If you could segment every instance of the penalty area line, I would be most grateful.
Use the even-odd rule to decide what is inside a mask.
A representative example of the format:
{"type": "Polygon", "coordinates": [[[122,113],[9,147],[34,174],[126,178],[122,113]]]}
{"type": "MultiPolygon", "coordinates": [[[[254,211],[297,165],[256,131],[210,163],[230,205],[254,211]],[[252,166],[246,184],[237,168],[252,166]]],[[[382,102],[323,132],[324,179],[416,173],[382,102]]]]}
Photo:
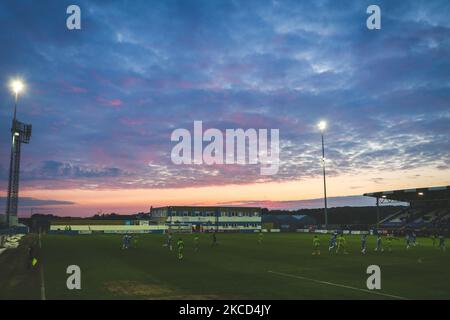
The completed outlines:
{"type": "Polygon", "coordinates": [[[382,296],[397,299],[404,300],[408,300],[407,298],[399,296],[383,293],[366,289],[363,289],[359,288],[335,283],[313,279],[301,276],[278,272],[269,270],[268,273],[276,274],[282,276],[304,280],[321,284],[333,286],[363,292],[382,296]]]}

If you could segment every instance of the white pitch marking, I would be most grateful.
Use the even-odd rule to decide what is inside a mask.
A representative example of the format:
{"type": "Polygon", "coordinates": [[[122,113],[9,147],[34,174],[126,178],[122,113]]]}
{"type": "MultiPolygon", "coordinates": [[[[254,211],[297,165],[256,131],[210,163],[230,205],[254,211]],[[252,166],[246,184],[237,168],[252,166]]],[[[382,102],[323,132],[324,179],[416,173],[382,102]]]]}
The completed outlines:
{"type": "Polygon", "coordinates": [[[42,263],[41,264],[41,300],[46,300],[45,288],[44,279],[44,269],[42,263]]]}
{"type": "Polygon", "coordinates": [[[399,296],[383,293],[375,291],[348,286],[325,281],[318,280],[305,277],[273,271],[269,270],[268,272],[271,273],[288,277],[300,279],[318,283],[344,288],[358,291],[387,297],[403,300],[408,300],[407,298],[399,296]]]}

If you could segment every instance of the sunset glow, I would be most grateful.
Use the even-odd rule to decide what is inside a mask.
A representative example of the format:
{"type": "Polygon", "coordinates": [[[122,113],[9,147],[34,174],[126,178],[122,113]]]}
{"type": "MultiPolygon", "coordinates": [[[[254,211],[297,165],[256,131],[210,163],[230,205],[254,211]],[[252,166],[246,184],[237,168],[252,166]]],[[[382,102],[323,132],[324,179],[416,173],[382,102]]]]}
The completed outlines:
{"type": "MultiPolygon", "coordinates": [[[[33,140],[23,149],[21,164],[19,214],[25,216],[33,212],[86,216],[101,212],[134,213],[149,210],[150,206],[234,204],[291,209],[324,204],[315,200],[323,197],[320,131],[325,131],[327,192],[331,206],[371,204],[372,199],[360,198],[363,193],[383,190],[448,185],[450,180],[450,121],[448,16],[445,11],[414,3],[406,4],[389,1],[383,4],[383,25],[380,31],[365,28],[366,4],[354,2],[344,10],[335,2],[325,5],[316,1],[284,3],[252,1],[220,5],[214,1],[200,1],[188,5],[184,2],[135,2],[131,8],[124,2],[111,5],[93,1],[79,1],[84,21],[81,30],[68,30],[55,12],[66,13],[66,3],[28,3],[25,10],[17,1],[0,4],[2,30],[8,30],[14,24],[14,38],[4,31],[1,39],[7,49],[0,52],[0,69],[4,85],[0,90],[0,196],[0,205],[4,207],[8,180],[10,141],[9,137],[13,105],[10,82],[17,75],[26,80],[26,91],[20,97],[18,117],[33,126],[33,140]],[[228,129],[279,129],[280,164],[276,175],[261,175],[259,165],[221,164],[173,164],[171,133],[178,128],[192,129],[194,121],[203,121],[203,131],[214,128],[223,133],[228,129]]],[[[23,91],[23,85],[15,81],[14,92],[23,91]]],[[[435,7],[448,7],[444,1],[435,7]]]]}

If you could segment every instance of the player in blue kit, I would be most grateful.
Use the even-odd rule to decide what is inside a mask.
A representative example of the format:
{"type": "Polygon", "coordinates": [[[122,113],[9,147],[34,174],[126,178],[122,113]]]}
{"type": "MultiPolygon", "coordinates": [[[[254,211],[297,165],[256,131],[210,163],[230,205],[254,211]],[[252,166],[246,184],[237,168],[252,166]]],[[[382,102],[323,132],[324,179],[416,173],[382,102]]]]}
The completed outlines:
{"type": "Polygon", "coordinates": [[[171,232],[170,232],[167,234],[166,245],[169,249],[171,252],[173,249],[172,241],[173,239],[171,232]]]}
{"type": "Polygon", "coordinates": [[[127,249],[129,248],[129,244],[130,240],[129,236],[125,234],[122,239],[122,249],[127,249]]]}
{"type": "Polygon", "coordinates": [[[445,239],[444,235],[441,234],[439,237],[439,249],[445,252],[446,249],[445,244],[445,239]]]}
{"type": "Polygon", "coordinates": [[[411,245],[411,237],[409,233],[406,233],[405,237],[406,245],[406,249],[409,249],[411,245]]]}
{"type": "Polygon", "coordinates": [[[381,234],[377,234],[376,245],[375,251],[380,252],[384,252],[384,250],[382,246],[382,241],[381,234]]]}
{"type": "Polygon", "coordinates": [[[411,235],[412,241],[412,245],[415,246],[418,244],[416,240],[416,235],[413,231],[411,235]]]}
{"type": "Polygon", "coordinates": [[[337,235],[338,234],[334,233],[333,234],[329,241],[329,252],[331,252],[336,246],[336,241],[337,235]]]}
{"type": "Polygon", "coordinates": [[[366,253],[366,234],[362,234],[361,237],[361,252],[364,256],[366,253]]]}

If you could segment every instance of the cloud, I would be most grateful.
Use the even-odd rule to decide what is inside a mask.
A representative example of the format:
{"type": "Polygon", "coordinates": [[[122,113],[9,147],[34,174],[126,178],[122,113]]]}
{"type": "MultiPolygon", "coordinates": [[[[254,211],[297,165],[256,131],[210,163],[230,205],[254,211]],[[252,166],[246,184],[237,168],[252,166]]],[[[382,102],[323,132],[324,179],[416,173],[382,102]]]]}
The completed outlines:
{"type": "MultiPolygon", "coordinates": [[[[51,200],[38,199],[30,197],[19,197],[19,203],[21,208],[43,207],[52,206],[67,206],[76,204],[77,203],[71,201],[51,200]]],[[[4,207],[5,205],[6,207],[6,197],[0,197],[0,206],[4,207]]]]}
{"type": "Polygon", "coordinates": [[[74,163],[66,163],[48,160],[43,162],[38,166],[29,171],[23,172],[22,177],[23,180],[45,180],[84,179],[96,179],[118,177],[124,174],[119,168],[112,167],[90,166],[82,165],[74,163]]]}
{"type": "MultiPolygon", "coordinates": [[[[329,175],[356,174],[369,170],[386,171],[426,167],[448,168],[450,123],[449,102],[450,44],[450,9],[446,0],[405,2],[381,1],[383,28],[378,32],[370,32],[365,26],[367,1],[248,1],[232,2],[202,1],[167,1],[150,4],[146,1],[120,2],[79,1],[83,19],[81,32],[70,32],[65,27],[65,4],[61,2],[20,3],[16,1],[5,1],[0,4],[1,30],[14,30],[14,38],[7,32],[0,33],[0,41],[8,44],[8,49],[0,52],[0,73],[6,77],[20,74],[27,82],[27,91],[20,97],[18,115],[20,119],[33,124],[32,142],[22,148],[23,185],[29,188],[86,188],[95,184],[97,188],[165,188],[298,180],[320,176],[320,138],[314,127],[318,119],[325,117],[331,123],[326,135],[329,175]],[[282,147],[279,175],[260,177],[258,166],[174,166],[170,160],[170,133],[177,128],[192,128],[193,120],[202,120],[207,128],[279,128],[282,147]]],[[[9,139],[0,139],[0,184],[6,185],[9,162],[9,139]]],[[[12,108],[0,108],[0,137],[8,137],[12,108]]],[[[4,106],[12,106],[12,98],[6,87],[0,87],[0,100],[4,106]]]]}

